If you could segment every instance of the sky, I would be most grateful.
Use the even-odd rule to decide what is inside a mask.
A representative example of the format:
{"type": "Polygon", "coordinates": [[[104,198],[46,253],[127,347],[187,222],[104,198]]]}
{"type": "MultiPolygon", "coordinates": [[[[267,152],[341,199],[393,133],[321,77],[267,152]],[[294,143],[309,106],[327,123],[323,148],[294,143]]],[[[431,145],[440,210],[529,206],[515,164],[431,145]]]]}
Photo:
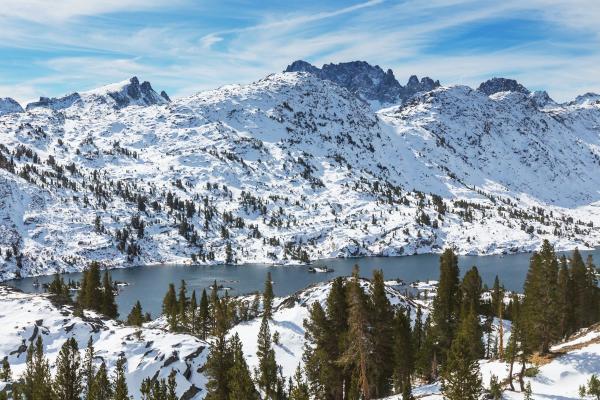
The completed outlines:
{"type": "Polygon", "coordinates": [[[23,103],[45,96],[56,96],[90,89],[136,76],[151,82],[156,91],[165,90],[172,97],[185,96],[231,83],[248,83],[282,70],[294,60],[302,59],[319,66],[325,63],[361,60],[392,70],[403,85],[410,75],[429,76],[445,85],[460,84],[475,86],[493,76],[512,77],[532,90],[546,90],[555,100],[566,101],[586,92],[600,92],[600,0],[349,0],[345,1],[307,0],[288,1],[270,0],[0,0],[0,97],[12,97],[23,103]]]}

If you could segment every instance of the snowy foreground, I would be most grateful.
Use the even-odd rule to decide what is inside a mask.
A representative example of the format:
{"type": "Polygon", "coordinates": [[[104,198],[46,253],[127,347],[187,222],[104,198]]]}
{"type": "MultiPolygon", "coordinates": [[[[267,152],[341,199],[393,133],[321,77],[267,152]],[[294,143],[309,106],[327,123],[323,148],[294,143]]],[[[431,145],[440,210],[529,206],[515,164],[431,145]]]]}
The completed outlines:
{"type": "Polygon", "coordinates": [[[30,104],[25,111],[5,99],[0,126],[0,280],[65,271],[79,271],[93,259],[113,267],[166,262],[291,264],[320,258],[360,256],[392,256],[439,252],[452,245],[461,254],[495,254],[535,250],[545,238],[559,250],[594,247],[600,244],[600,95],[587,94],[565,104],[556,104],[547,95],[520,90],[484,92],[464,86],[441,86],[382,108],[374,107],[343,87],[308,72],[277,73],[247,85],[231,85],[176,100],[155,93],[149,83],[134,79],[95,90],[30,104]]]}
{"type": "MultiPolygon", "coordinates": [[[[42,335],[46,352],[52,364],[55,360],[61,345],[68,337],[76,337],[82,353],[89,337],[93,338],[98,357],[105,361],[113,369],[118,356],[122,353],[127,357],[127,378],[131,393],[138,400],[140,381],[146,377],[167,377],[171,369],[177,370],[178,395],[185,399],[204,399],[206,379],[201,372],[211,345],[190,335],[169,333],[159,327],[165,324],[161,319],[148,323],[145,328],[135,329],[113,321],[102,320],[92,313],[86,312],[86,319],[74,318],[69,307],[56,308],[45,295],[25,294],[0,286],[0,358],[7,355],[15,376],[20,375],[24,368],[26,346],[38,335],[42,335]]],[[[557,356],[548,363],[540,367],[538,376],[526,379],[531,382],[534,399],[578,399],[578,386],[585,383],[592,374],[600,372],[600,327],[596,327],[554,347],[557,356]]],[[[291,376],[301,361],[304,343],[303,321],[308,315],[308,306],[316,301],[324,303],[330,288],[331,283],[321,283],[288,297],[276,299],[274,313],[270,328],[273,334],[276,330],[280,335],[280,345],[274,345],[277,361],[282,367],[284,376],[291,376]]],[[[257,365],[256,344],[260,323],[258,319],[237,325],[230,333],[239,333],[249,366],[253,369],[257,365]]],[[[417,306],[427,307],[428,300],[411,300],[404,297],[398,289],[388,285],[387,292],[391,303],[410,308],[412,319],[417,306]]],[[[481,369],[484,383],[488,384],[492,373],[502,380],[507,377],[508,365],[497,361],[481,361],[481,369]]],[[[441,399],[439,384],[416,387],[414,391],[416,398],[441,399]]],[[[504,393],[504,399],[523,399],[521,394],[508,391],[504,393]]],[[[510,335],[510,324],[505,321],[505,341],[510,335]]]]}

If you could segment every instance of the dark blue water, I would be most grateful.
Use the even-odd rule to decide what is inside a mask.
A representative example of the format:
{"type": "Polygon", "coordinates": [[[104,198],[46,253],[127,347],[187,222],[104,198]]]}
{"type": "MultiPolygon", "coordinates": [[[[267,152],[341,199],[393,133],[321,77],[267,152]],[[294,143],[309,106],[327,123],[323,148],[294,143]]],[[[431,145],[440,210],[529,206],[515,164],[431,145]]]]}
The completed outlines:
{"type": "MultiPolygon", "coordinates": [[[[409,283],[414,281],[437,279],[439,275],[439,256],[429,254],[402,257],[369,257],[349,259],[329,259],[318,261],[313,265],[325,265],[336,270],[332,273],[308,273],[308,266],[269,266],[262,264],[204,266],[172,265],[141,266],[132,268],[111,270],[112,279],[127,282],[131,285],[122,288],[117,299],[121,316],[126,316],[136,300],[140,300],[144,310],[156,316],[160,313],[162,300],[169,283],[174,282],[178,288],[181,279],[186,281],[189,291],[207,289],[215,280],[221,285],[231,288],[230,293],[233,295],[249,293],[263,289],[266,272],[271,271],[275,294],[279,296],[288,295],[314,283],[331,279],[337,276],[349,276],[355,263],[360,266],[361,276],[370,277],[375,269],[382,269],[386,279],[400,279],[409,283]]],[[[508,290],[521,291],[526,275],[531,254],[525,253],[501,256],[459,256],[459,267],[463,273],[473,265],[477,266],[484,283],[491,286],[497,274],[508,290]]],[[[26,292],[42,291],[33,285],[35,277],[6,282],[26,292]]],[[[582,251],[584,258],[589,254],[593,255],[595,260],[600,260],[600,249],[592,251],[582,251]]],[[[65,279],[80,280],[81,273],[64,274],[65,279]]],[[[37,278],[41,284],[53,280],[52,276],[37,278]]]]}

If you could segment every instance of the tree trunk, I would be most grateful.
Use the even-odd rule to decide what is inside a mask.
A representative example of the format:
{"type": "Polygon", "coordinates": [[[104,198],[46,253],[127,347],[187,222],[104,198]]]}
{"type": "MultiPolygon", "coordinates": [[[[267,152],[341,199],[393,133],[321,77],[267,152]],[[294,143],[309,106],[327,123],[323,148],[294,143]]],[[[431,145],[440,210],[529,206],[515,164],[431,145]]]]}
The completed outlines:
{"type": "Polygon", "coordinates": [[[508,377],[509,381],[509,385],[512,391],[516,391],[515,390],[513,382],[513,373],[514,357],[511,357],[509,371],[509,375],[508,377]]]}
{"type": "Polygon", "coordinates": [[[524,375],[526,366],[526,362],[524,357],[522,360],[522,365],[521,370],[519,373],[519,383],[521,392],[525,391],[524,379],[524,375]]]}

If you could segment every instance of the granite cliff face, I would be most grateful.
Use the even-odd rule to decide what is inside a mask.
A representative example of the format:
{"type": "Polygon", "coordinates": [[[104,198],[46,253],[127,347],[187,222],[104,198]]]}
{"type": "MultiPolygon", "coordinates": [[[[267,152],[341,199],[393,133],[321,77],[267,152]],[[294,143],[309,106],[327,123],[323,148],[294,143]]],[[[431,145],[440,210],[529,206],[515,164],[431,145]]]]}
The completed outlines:
{"type": "Polygon", "coordinates": [[[321,68],[316,67],[309,63],[298,59],[286,68],[285,72],[308,72],[322,79],[329,80],[347,89],[363,100],[370,102],[376,102],[380,105],[388,105],[399,104],[419,92],[428,91],[440,86],[439,81],[433,81],[429,76],[420,80],[414,75],[410,77],[408,82],[404,87],[399,83],[391,69],[385,71],[378,66],[373,66],[363,61],[358,61],[335,64],[326,64],[321,68]]]}

